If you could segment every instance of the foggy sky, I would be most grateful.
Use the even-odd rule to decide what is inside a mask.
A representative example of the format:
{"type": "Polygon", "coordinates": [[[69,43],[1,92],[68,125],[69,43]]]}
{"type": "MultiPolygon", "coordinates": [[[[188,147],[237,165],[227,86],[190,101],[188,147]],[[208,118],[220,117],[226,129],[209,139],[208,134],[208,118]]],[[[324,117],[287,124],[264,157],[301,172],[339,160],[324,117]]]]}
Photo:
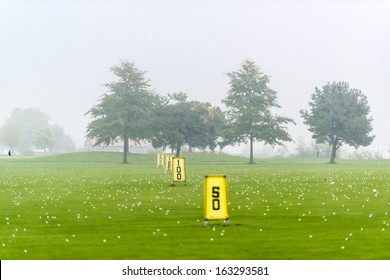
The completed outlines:
{"type": "Polygon", "coordinates": [[[360,89],[367,97],[372,110],[375,140],[371,148],[386,151],[390,148],[389,100],[390,90],[390,1],[244,1],[156,1],[115,1],[110,0],[32,1],[0,0],[0,127],[15,107],[25,108],[37,107],[51,116],[53,123],[60,123],[79,145],[83,144],[86,126],[91,120],[84,114],[98,102],[100,96],[108,91],[101,85],[116,79],[108,69],[124,60],[135,63],[138,68],[146,72],[153,88],[159,93],[164,94],[181,91],[188,93],[190,99],[210,102],[215,105],[220,105],[220,100],[226,96],[228,89],[227,72],[236,71],[245,58],[254,60],[264,73],[271,77],[270,87],[278,92],[278,99],[282,108],[277,113],[293,118],[297,124],[289,128],[292,137],[304,136],[309,139],[310,135],[299,114],[299,109],[308,109],[308,103],[315,86],[320,87],[330,81],[347,81],[351,87],[360,89]]]}

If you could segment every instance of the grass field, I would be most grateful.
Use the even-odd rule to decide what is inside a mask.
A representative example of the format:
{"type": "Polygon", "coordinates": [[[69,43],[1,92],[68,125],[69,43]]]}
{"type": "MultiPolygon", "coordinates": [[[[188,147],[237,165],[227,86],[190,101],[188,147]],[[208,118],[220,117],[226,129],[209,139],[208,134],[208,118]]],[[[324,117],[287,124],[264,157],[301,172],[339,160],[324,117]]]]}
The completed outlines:
{"type": "Polygon", "coordinates": [[[390,259],[390,214],[390,161],[340,161],[335,165],[326,164],[326,160],[280,159],[258,160],[256,165],[246,165],[247,159],[233,156],[204,154],[186,154],[187,185],[179,184],[170,188],[171,177],[156,167],[156,155],[129,155],[130,164],[120,164],[122,154],[110,153],[84,153],[34,158],[0,157],[0,259],[221,259],[275,259],[279,260],[304,259],[390,259]],[[227,225],[220,221],[213,221],[205,228],[203,221],[203,176],[211,173],[227,174],[228,181],[228,200],[231,223],[227,225]]]}

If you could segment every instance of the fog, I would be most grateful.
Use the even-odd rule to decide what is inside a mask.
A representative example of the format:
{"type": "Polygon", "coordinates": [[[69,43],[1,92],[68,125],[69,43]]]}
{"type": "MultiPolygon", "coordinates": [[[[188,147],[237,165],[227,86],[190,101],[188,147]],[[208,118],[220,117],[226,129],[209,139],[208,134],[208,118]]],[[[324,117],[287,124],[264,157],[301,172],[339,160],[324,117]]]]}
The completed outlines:
{"type": "Polygon", "coordinates": [[[107,91],[102,85],[115,79],[109,68],[125,60],[133,62],[145,72],[156,92],[163,94],[181,91],[186,92],[191,100],[207,101],[220,106],[220,100],[226,96],[228,89],[228,79],[225,73],[237,70],[244,59],[252,59],[271,79],[270,87],[278,92],[278,98],[281,108],[278,113],[293,118],[297,124],[288,128],[294,140],[301,136],[310,141],[310,135],[299,114],[300,109],[308,109],[308,103],[315,86],[320,87],[330,81],[347,81],[352,88],[361,89],[368,99],[372,112],[375,139],[370,148],[384,152],[390,149],[390,132],[387,119],[390,88],[390,1],[215,1],[147,1],[80,0],[66,1],[32,1],[0,0],[0,127],[11,114],[14,108],[37,107],[52,117],[52,122],[60,124],[79,146],[83,144],[87,125],[91,120],[84,114],[99,101],[99,97],[107,91]]]}

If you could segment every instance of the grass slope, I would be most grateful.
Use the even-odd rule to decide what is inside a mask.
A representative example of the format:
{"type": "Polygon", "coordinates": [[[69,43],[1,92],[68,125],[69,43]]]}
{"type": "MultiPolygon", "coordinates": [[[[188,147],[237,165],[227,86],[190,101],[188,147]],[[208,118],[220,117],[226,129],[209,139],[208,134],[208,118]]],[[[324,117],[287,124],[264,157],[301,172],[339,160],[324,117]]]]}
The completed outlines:
{"type": "Polygon", "coordinates": [[[129,165],[120,164],[121,155],[116,153],[94,153],[90,152],[37,158],[0,158],[0,259],[390,259],[387,246],[390,242],[389,214],[390,210],[390,161],[341,161],[336,165],[330,165],[313,160],[295,159],[283,159],[257,160],[257,164],[248,166],[246,158],[208,154],[186,154],[188,183],[169,188],[171,177],[156,167],[156,155],[129,155],[129,165]],[[222,173],[228,176],[228,200],[231,225],[218,221],[210,222],[206,228],[203,224],[203,177],[211,173],[222,173]]]}

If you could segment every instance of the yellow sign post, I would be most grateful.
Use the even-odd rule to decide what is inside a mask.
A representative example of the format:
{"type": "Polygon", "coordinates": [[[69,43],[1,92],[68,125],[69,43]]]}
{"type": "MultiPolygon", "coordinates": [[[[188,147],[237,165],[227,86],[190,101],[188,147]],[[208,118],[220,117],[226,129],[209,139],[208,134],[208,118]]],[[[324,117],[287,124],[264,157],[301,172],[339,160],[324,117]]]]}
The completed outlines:
{"type": "Polygon", "coordinates": [[[172,157],[173,159],[172,155],[166,155],[165,158],[165,172],[169,172],[167,171],[171,172],[172,170],[172,157]]]}
{"type": "Polygon", "coordinates": [[[185,162],[185,158],[183,157],[173,157],[172,160],[172,172],[173,180],[172,178],[173,184],[172,184],[173,186],[174,182],[186,182],[186,177],[185,162]]]}
{"type": "Polygon", "coordinates": [[[164,167],[164,153],[157,153],[157,167],[162,166],[164,167]]]}
{"type": "Polygon", "coordinates": [[[227,209],[227,179],[225,175],[206,175],[204,182],[204,219],[206,226],[209,220],[224,220],[229,223],[230,222],[227,209]]]}

